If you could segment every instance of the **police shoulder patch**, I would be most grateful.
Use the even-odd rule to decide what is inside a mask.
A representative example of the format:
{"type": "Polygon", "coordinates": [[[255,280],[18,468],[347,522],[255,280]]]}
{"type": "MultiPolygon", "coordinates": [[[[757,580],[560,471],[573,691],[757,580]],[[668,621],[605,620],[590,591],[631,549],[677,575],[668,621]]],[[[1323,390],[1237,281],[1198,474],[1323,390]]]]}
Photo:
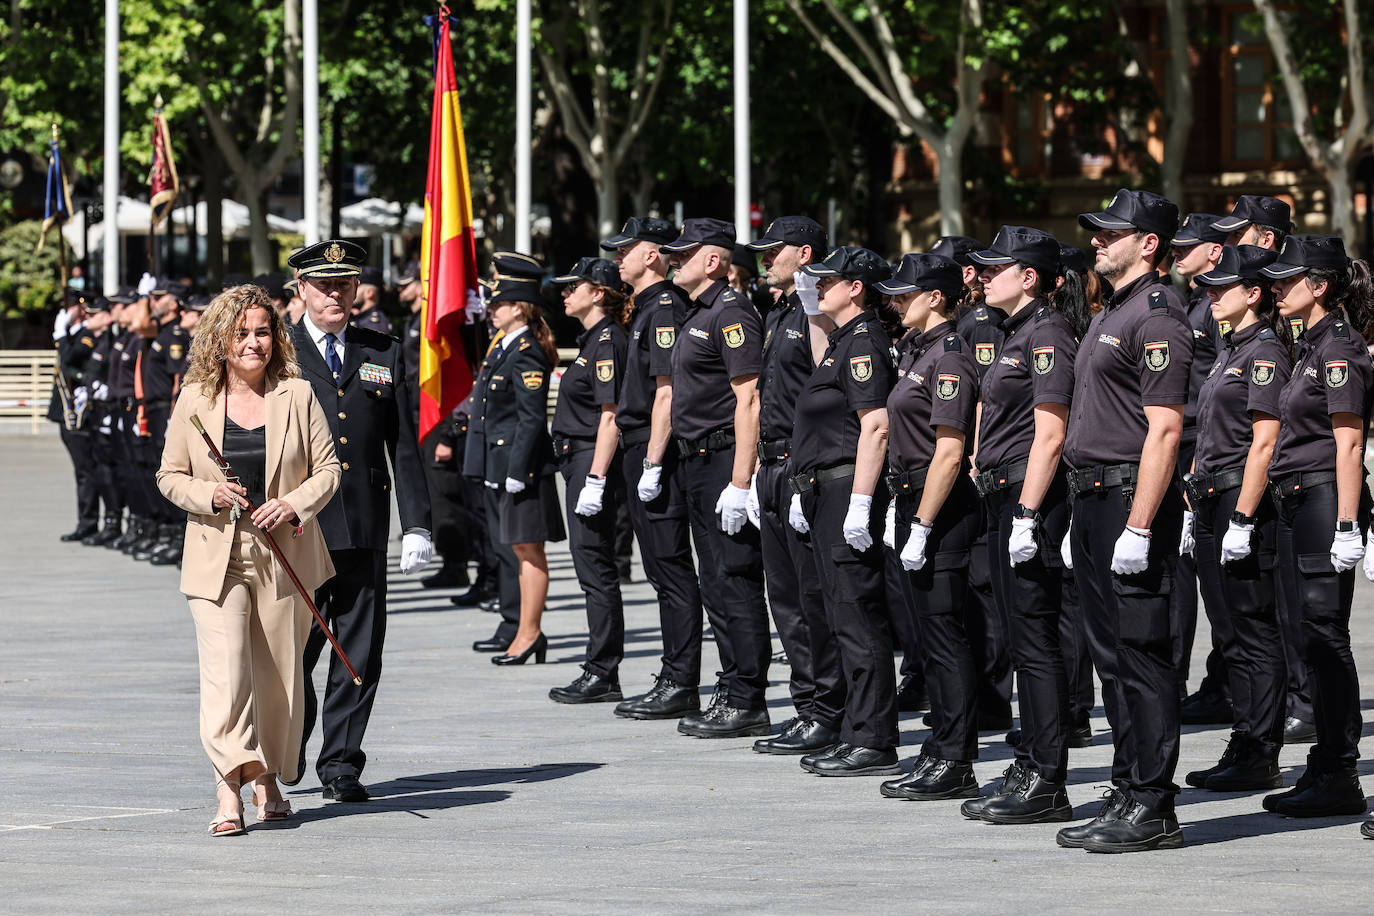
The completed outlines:
{"type": "Polygon", "coordinates": [[[1253,383],[1258,386],[1267,386],[1274,380],[1276,365],[1274,361],[1255,359],[1252,364],[1251,378],[1253,383]]]}
{"type": "Polygon", "coordinates": [[[95,343],[93,338],[89,336],[84,336],[80,338],[80,342],[85,346],[90,347],[94,347],[95,343]]]}
{"type": "Polygon", "coordinates": [[[1325,363],[1326,377],[1326,388],[1339,388],[1344,386],[1350,377],[1347,360],[1332,360],[1325,363]]]}
{"type": "Polygon", "coordinates": [[[741,323],[737,323],[724,327],[721,331],[724,341],[729,348],[738,348],[744,344],[746,335],[741,323]]]}
{"type": "Polygon", "coordinates": [[[655,341],[660,348],[666,349],[670,349],[674,346],[676,331],[675,327],[670,326],[666,327],[656,327],[655,332],[655,341]]]}
{"type": "Polygon", "coordinates": [[[615,372],[615,367],[614,360],[610,359],[598,360],[596,364],[596,375],[598,380],[602,382],[609,382],[614,378],[615,372]]]}
{"type": "Polygon", "coordinates": [[[850,372],[852,377],[859,382],[866,382],[872,378],[873,373],[871,355],[863,355],[850,358],[850,372]]]}
{"type": "Polygon", "coordinates": [[[960,383],[960,377],[956,374],[950,374],[942,373],[938,375],[936,392],[939,399],[946,400],[952,400],[958,395],[960,383]]]}
{"type": "Polygon", "coordinates": [[[1168,367],[1170,361],[1169,342],[1165,340],[1145,343],[1145,360],[1147,368],[1158,373],[1168,367]]]}
{"type": "Polygon", "coordinates": [[[1055,357],[1055,349],[1052,345],[1043,347],[1037,347],[1033,349],[1033,364],[1036,374],[1044,375],[1048,373],[1053,369],[1055,357]]]}
{"type": "Polygon", "coordinates": [[[530,390],[537,390],[544,384],[545,373],[540,370],[521,371],[521,379],[526,388],[530,390]]]}
{"type": "Polygon", "coordinates": [[[169,344],[169,354],[172,359],[178,361],[182,359],[184,354],[184,347],[180,344],[169,344]]]}
{"type": "Polygon", "coordinates": [[[988,342],[980,342],[975,344],[975,359],[981,365],[991,365],[995,359],[996,355],[996,349],[995,344],[988,342]]]}

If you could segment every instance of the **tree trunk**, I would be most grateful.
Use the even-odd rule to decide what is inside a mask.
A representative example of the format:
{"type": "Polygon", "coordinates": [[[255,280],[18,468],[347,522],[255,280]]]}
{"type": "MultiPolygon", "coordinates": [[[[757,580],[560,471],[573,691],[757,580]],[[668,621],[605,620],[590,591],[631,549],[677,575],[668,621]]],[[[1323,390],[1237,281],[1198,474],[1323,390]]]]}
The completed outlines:
{"type": "Polygon", "coordinates": [[[1350,172],[1343,162],[1338,161],[1321,169],[1328,183],[1330,196],[1328,203],[1332,232],[1343,238],[1347,251],[1352,253],[1356,250],[1357,236],[1354,196],[1354,187],[1350,172]]]}
{"type": "Polygon", "coordinates": [[[620,229],[620,222],[618,209],[619,199],[619,180],[618,172],[613,163],[603,161],[600,179],[596,186],[598,213],[598,222],[597,231],[600,238],[608,238],[620,229]]]}
{"type": "Polygon", "coordinates": [[[1186,0],[1167,0],[1168,31],[1171,54],[1167,76],[1172,89],[1166,114],[1167,124],[1161,168],[1161,177],[1164,196],[1178,204],[1181,209],[1187,209],[1183,197],[1182,177],[1193,120],[1193,96],[1191,84],[1191,60],[1188,52],[1187,5],[1186,0]]]}
{"type": "Polygon", "coordinates": [[[274,268],[268,230],[265,192],[248,191],[245,187],[244,194],[250,217],[250,250],[253,275],[269,272],[274,268]]]}
{"type": "Polygon", "coordinates": [[[938,196],[941,235],[963,235],[965,223],[962,208],[962,197],[963,189],[961,156],[963,144],[946,135],[943,142],[937,147],[938,177],[938,196]]]}

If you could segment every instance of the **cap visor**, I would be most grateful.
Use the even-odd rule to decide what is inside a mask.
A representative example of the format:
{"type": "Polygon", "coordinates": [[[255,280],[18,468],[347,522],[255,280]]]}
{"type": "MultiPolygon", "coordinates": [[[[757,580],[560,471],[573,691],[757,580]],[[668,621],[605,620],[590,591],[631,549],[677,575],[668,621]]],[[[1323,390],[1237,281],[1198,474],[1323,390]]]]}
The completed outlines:
{"type": "Polygon", "coordinates": [[[701,246],[702,242],[692,241],[686,242],[678,242],[662,245],[659,250],[668,253],[679,253],[693,250],[701,246]]]}
{"type": "Polygon", "coordinates": [[[764,237],[747,243],[743,246],[753,251],[763,251],[781,247],[787,243],[783,240],[764,237]]]}
{"type": "Polygon", "coordinates": [[[1228,233],[1249,224],[1250,220],[1241,219],[1233,216],[1229,216],[1210,224],[1210,228],[1228,233]]]}
{"type": "Polygon", "coordinates": [[[1078,218],[1080,226],[1087,229],[1132,229],[1137,228],[1131,223],[1112,216],[1104,212],[1080,214],[1078,218]]]}
{"type": "Polygon", "coordinates": [[[1217,271],[1209,271],[1194,277],[1194,282],[1200,285],[1209,286],[1223,286],[1238,282],[1241,278],[1238,274],[1225,273],[1217,271]]]}
{"type": "Polygon", "coordinates": [[[575,283],[585,278],[575,274],[569,274],[567,275],[561,275],[553,277],[550,282],[554,284],[563,285],[575,283]]]}
{"type": "Polygon", "coordinates": [[[918,287],[912,284],[891,280],[875,283],[873,288],[886,295],[898,295],[916,291],[918,287]]]}
{"type": "Polygon", "coordinates": [[[1202,238],[1193,237],[1177,236],[1172,240],[1171,245],[1175,247],[1190,247],[1203,243],[1202,238]]]}
{"type": "Polygon", "coordinates": [[[1300,274],[1306,272],[1309,268],[1305,265],[1277,264],[1273,264],[1262,268],[1261,267],[1259,272],[1266,277],[1273,279],[1280,279],[1300,274]]]}
{"type": "Polygon", "coordinates": [[[804,265],[800,269],[800,271],[814,277],[825,277],[840,276],[840,272],[833,269],[825,265],[822,262],[804,265]]]}
{"type": "Polygon", "coordinates": [[[634,237],[622,234],[620,234],[604,240],[600,244],[600,248],[609,251],[614,251],[626,246],[636,241],[634,237]]]}
{"type": "Polygon", "coordinates": [[[329,265],[302,269],[299,273],[300,278],[321,277],[357,277],[360,273],[360,268],[355,266],[339,265],[329,265]]]}
{"type": "Polygon", "coordinates": [[[1014,263],[1016,258],[1000,254],[992,250],[985,250],[976,252],[971,252],[967,255],[971,260],[984,265],[997,265],[1014,263]]]}

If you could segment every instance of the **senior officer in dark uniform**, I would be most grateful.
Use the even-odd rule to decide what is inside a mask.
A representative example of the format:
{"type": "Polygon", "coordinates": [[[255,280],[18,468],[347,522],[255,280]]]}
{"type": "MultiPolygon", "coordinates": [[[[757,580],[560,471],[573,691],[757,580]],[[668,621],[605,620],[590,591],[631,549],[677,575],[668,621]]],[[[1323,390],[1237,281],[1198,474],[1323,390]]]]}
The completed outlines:
{"type": "MultiPolygon", "coordinates": [[[[349,325],[349,311],[365,251],[354,243],[329,239],[292,254],[287,264],[297,271],[307,311],[291,332],[303,376],[308,379],[329,420],[343,472],[339,492],[318,516],[337,574],[317,592],[314,600],[364,681],[357,687],[333,654],[322,709],[323,745],[315,767],[327,800],[366,801],[369,793],[359,779],[367,760],[362,745],[380,677],[386,622],[386,555],[389,537],[392,478],[386,468],[390,457],[403,532],[401,572],[408,575],[421,569],[431,558],[429,505],[406,382],[407,372],[399,342],[377,332],[349,325]]],[[[310,674],[327,640],[315,624],[305,647],[306,706],[302,756],[314,723],[317,703],[310,674]]]]}
{"type": "Polygon", "coordinates": [[[627,502],[645,573],[657,595],[663,651],[660,670],[650,691],[616,705],[616,716],[645,719],[676,718],[699,711],[703,602],[690,543],[688,514],[678,452],[672,440],[671,409],[673,396],[672,355],[681,322],[691,307],[687,297],[667,279],[668,266],[658,247],[673,241],[679,233],[670,222],[652,217],[631,217],[619,233],[601,242],[601,248],[613,252],[622,280],[630,285],[634,301],[625,370],[616,417],[622,451],[622,469],[627,489],[627,502]]]}
{"type": "Polygon", "coordinates": [[[758,314],[747,299],[729,288],[726,278],[735,241],[735,226],[715,218],[686,219],[679,239],[662,247],[676,272],[675,281],[692,299],[692,310],[683,322],[673,351],[672,429],[678,446],[703,592],[709,589],[720,597],[707,603],[724,672],[711,705],[703,714],[681,719],[679,732],[702,738],[760,736],[771,730],[765,699],[771,645],[763,589],[762,558],[758,533],[747,521],[747,505],[758,440],[757,378],[761,360],[762,329],[758,314]]]}
{"type": "Polygon", "coordinates": [[[148,434],[141,453],[141,475],[152,489],[147,490],[158,525],[158,535],[154,543],[132,555],[135,560],[147,560],[153,565],[175,565],[182,559],[186,513],[176,507],[157,490],[155,478],[160,462],[172,405],[177,394],[189,359],[191,335],[180,326],[180,308],[189,291],[182,282],[161,278],[150,294],[150,311],[158,326],[155,338],[147,342],[141,365],[143,407],[148,434]]]}
{"type": "Polygon", "coordinates": [[[799,397],[827,348],[834,322],[820,311],[816,279],[800,269],[823,258],[828,249],[826,231],[806,216],[785,216],[774,220],[761,238],[747,244],[748,250],[759,253],[770,284],[781,296],[766,316],[762,364],[759,376],[759,466],[751,486],[752,517],[760,528],[766,587],[773,618],[790,666],[791,697],[797,715],[785,723],[779,735],[755,742],[754,751],[772,754],[805,754],[829,748],[840,740],[839,728],[843,719],[846,688],[840,657],[830,630],[811,536],[795,531],[785,518],[793,495],[789,480],[798,472],[790,460],[794,418],[799,397]]]}
{"type": "Polygon", "coordinates": [[[1104,702],[1113,731],[1115,754],[1111,795],[1091,824],[1060,830],[1059,845],[1108,853],[1179,847],[1184,841],[1174,810],[1179,739],[1178,677],[1174,666],[1169,604],[1182,521],[1183,499],[1177,479],[1176,461],[1191,365],[1192,333],[1182,298],[1158,271],[1178,224],[1177,206],[1155,193],[1121,189],[1105,211],[1080,215],[1080,224],[1094,232],[1095,271],[1115,289],[1085,335],[1075,363],[1075,386],[1064,453],[1073,503],[1071,537],[1073,565],[1094,660],[1104,684],[1104,702]]]}

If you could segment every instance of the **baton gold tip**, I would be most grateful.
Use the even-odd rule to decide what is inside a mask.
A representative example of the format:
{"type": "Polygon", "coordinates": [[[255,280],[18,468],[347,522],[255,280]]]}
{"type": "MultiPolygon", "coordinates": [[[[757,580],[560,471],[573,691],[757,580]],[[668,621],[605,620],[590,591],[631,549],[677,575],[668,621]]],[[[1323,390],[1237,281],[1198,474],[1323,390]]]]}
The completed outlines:
{"type": "Polygon", "coordinates": [[[355,685],[360,686],[362,685],[362,681],[360,677],[354,677],[353,681],[355,685]]]}
{"type": "Polygon", "coordinates": [[[199,432],[204,432],[203,426],[197,414],[192,414],[190,417],[190,421],[197,430],[199,432]]]}

